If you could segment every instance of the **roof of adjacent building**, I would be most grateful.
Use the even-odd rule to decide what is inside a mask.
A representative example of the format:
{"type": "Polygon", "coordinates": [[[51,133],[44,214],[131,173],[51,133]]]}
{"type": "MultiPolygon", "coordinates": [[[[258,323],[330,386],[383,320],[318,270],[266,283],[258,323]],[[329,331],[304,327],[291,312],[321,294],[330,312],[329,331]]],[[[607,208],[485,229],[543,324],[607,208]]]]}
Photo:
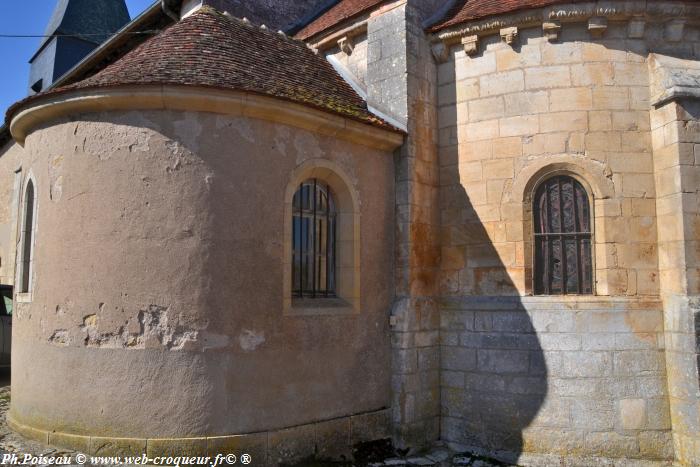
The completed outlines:
{"type": "Polygon", "coordinates": [[[395,128],[370,112],[365,102],[322,56],[316,54],[302,42],[223,14],[209,7],[204,7],[193,14],[146,41],[96,74],[76,83],[32,96],[12,106],[7,113],[7,121],[24,104],[43,97],[78,90],[99,89],[129,85],[181,85],[250,92],[283,99],[391,130],[395,128]]]}
{"type": "MultiPolygon", "coordinates": [[[[59,0],[53,12],[45,31],[45,36],[51,36],[57,34],[79,35],[82,39],[97,44],[101,43],[110,35],[115,33],[131,20],[124,0],[59,0]]],[[[51,38],[47,37],[40,49],[51,38]]]]}
{"type": "Polygon", "coordinates": [[[305,40],[325,31],[349,19],[364,13],[387,0],[340,0],[337,4],[328,9],[296,33],[295,37],[299,39],[305,40]]]}

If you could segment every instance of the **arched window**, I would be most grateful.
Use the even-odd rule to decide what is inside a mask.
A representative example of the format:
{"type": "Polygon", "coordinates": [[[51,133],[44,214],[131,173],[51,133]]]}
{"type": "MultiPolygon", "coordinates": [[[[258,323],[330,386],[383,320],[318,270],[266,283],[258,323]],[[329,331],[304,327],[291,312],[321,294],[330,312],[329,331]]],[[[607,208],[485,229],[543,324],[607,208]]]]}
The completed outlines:
{"type": "Polygon", "coordinates": [[[309,179],[302,183],[295,193],[293,200],[292,241],[293,254],[292,269],[292,297],[297,298],[305,298],[336,297],[336,208],[332,193],[328,185],[317,179],[309,179]]]}
{"type": "Polygon", "coordinates": [[[534,282],[535,295],[593,294],[591,212],[588,194],[582,185],[570,176],[556,176],[543,181],[536,191],[533,208],[534,216],[534,239],[535,249],[534,282]]]}
{"type": "Polygon", "coordinates": [[[33,242],[35,218],[35,193],[33,180],[29,179],[25,191],[23,225],[21,235],[22,242],[20,268],[21,268],[19,293],[27,293],[31,292],[31,274],[33,255],[33,242]]]}

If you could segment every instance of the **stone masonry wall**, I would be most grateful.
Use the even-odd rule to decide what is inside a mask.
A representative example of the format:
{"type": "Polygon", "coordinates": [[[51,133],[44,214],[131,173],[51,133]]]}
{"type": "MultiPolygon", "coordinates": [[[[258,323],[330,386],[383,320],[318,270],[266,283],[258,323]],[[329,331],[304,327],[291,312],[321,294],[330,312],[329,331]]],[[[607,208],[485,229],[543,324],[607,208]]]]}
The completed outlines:
{"type": "Polygon", "coordinates": [[[663,317],[661,303],[657,301],[617,298],[592,297],[588,299],[563,300],[544,297],[464,297],[445,299],[442,303],[442,438],[450,442],[495,452],[505,459],[527,465],[543,465],[543,461],[565,456],[570,458],[595,456],[637,459],[669,459],[673,457],[663,349],[663,317]]]}
{"type": "Polygon", "coordinates": [[[401,447],[420,448],[439,438],[439,312],[436,298],[439,262],[438,173],[437,148],[436,69],[430,53],[430,45],[421,25],[425,15],[423,8],[430,8],[433,2],[409,1],[388,4],[372,14],[368,25],[367,82],[369,104],[405,125],[408,132],[406,143],[395,155],[396,179],[396,228],[395,301],[392,311],[392,404],[395,442],[401,447]]]}
{"type": "MultiPolygon", "coordinates": [[[[535,27],[479,35],[477,50],[465,53],[471,44],[448,42],[448,53],[438,68],[441,236],[441,335],[442,439],[501,453],[503,457],[537,464],[542,457],[624,457],[636,459],[672,459],[674,455],[664,353],[663,312],[660,291],[654,168],[650,113],[650,81],[647,61],[651,47],[663,44],[669,32],[666,23],[647,22],[640,33],[627,21],[599,21],[606,26],[594,36],[587,21],[561,23],[552,41],[545,37],[541,24],[535,27]],[[532,193],[539,180],[554,172],[572,174],[585,185],[592,199],[595,296],[586,297],[532,297],[532,193]]],[[[696,36],[686,27],[689,40],[696,36]]]]}
{"type": "Polygon", "coordinates": [[[625,26],[612,26],[607,41],[591,41],[584,25],[566,25],[560,43],[548,43],[538,28],[520,31],[520,44],[513,49],[497,36],[484,39],[484,52],[470,59],[460,47],[454,47],[449,61],[440,66],[440,108],[441,198],[443,233],[442,291],[443,295],[521,293],[531,293],[531,238],[528,196],[533,178],[548,167],[564,168],[579,174],[592,188],[594,197],[597,294],[602,295],[657,295],[658,289],[655,205],[649,115],[649,81],[645,54],[640,50],[641,44],[624,39],[625,26]],[[514,288],[498,286],[505,279],[513,282],[514,288]],[[484,227],[483,237],[474,232],[476,224],[484,227]],[[485,243],[493,245],[492,249],[482,248],[485,243]]]}
{"type": "Polygon", "coordinates": [[[700,263],[700,207],[698,195],[700,184],[700,125],[700,104],[696,101],[668,102],[652,112],[655,175],[658,189],[657,208],[659,219],[659,264],[665,308],[666,354],[671,413],[673,422],[675,451],[678,459],[690,465],[696,465],[700,460],[700,382],[699,376],[700,334],[700,282],[698,274],[700,263]]]}

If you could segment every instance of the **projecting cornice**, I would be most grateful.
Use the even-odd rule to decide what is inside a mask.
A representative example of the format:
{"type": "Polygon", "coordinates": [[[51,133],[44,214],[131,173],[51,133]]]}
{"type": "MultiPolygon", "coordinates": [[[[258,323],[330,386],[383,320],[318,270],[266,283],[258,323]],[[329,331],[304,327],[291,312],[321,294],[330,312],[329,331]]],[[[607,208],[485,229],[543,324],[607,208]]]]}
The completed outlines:
{"type": "Polygon", "coordinates": [[[664,28],[664,39],[669,42],[681,41],[686,27],[690,24],[700,24],[700,4],[693,2],[639,0],[635,1],[615,1],[607,0],[555,5],[546,7],[497,15],[482,19],[472,20],[437,32],[432,36],[436,58],[444,57],[442,47],[463,43],[468,56],[478,52],[477,44],[482,37],[499,34],[506,43],[513,44],[517,39],[518,29],[538,27],[542,27],[542,35],[550,41],[558,40],[562,30],[570,23],[586,23],[592,38],[604,38],[610,22],[628,22],[628,37],[636,39],[643,38],[648,23],[662,23],[664,28]]]}
{"type": "Polygon", "coordinates": [[[404,135],[396,131],[387,130],[287,100],[246,92],[184,86],[150,86],[122,86],[113,88],[76,90],[48,96],[44,98],[31,101],[15,110],[10,125],[10,131],[17,142],[23,144],[28,135],[42,124],[63,118],[80,114],[110,111],[139,110],[165,110],[207,112],[253,118],[284,124],[381,150],[391,151],[403,144],[404,135]]]}

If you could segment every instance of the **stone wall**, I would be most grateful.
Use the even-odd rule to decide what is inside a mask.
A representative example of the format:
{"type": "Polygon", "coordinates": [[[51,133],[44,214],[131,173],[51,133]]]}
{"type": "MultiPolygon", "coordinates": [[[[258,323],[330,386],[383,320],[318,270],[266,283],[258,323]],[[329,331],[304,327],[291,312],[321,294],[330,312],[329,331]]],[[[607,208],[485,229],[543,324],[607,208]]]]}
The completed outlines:
{"type": "MultiPolygon", "coordinates": [[[[698,252],[700,237],[699,177],[700,135],[700,102],[684,98],[659,104],[652,113],[655,176],[657,187],[657,209],[659,221],[659,265],[665,309],[666,357],[669,376],[668,384],[674,432],[675,451],[678,459],[689,464],[700,459],[700,325],[700,274],[700,256],[698,252]]],[[[656,55],[649,65],[658,86],[665,81],[665,85],[653,87],[658,97],[679,88],[677,80],[667,81],[663,79],[670,66],[683,67],[683,79],[692,76],[691,70],[698,66],[686,61],[680,62],[656,55]]]]}
{"type": "Polygon", "coordinates": [[[13,285],[15,280],[15,258],[17,239],[17,220],[18,216],[21,173],[23,148],[13,142],[10,142],[0,149],[0,285],[13,285]]]}
{"type": "MultiPolygon", "coordinates": [[[[31,172],[36,182],[38,209],[32,292],[16,304],[13,326],[12,421],[39,431],[78,436],[82,439],[107,438],[162,439],[196,438],[197,447],[204,438],[277,431],[283,443],[307,443],[318,433],[312,424],[385,409],[390,406],[390,351],[388,314],[393,298],[391,283],[393,260],[394,173],[391,153],[278,123],[232,115],[163,110],[91,113],[77,121],[54,121],[28,135],[22,164],[24,176],[31,172]],[[342,172],[361,212],[361,223],[342,226],[338,239],[343,242],[348,232],[362,239],[359,311],[314,310],[284,314],[284,270],[289,263],[283,255],[286,192],[298,186],[291,178],[299,167],[320,163],[316,177],[342,172]],[[154,397],[138,397],[134,394],[158,394],[154,397]]],[[[352,211],[335,184],[339,209],[352,211]]],[[[339,255],[340,268],[354,259],[339,255]]]]}
{"type": "Polygon", "coordinates": [[[641,26],[625,17],[601,19],[586,4],[579,8],[555,7],[570,16],[566,21],[532,24],[538,13],[527,16],[526,27],[517,27],[518,16],[461,26],[461,33],[444,33],[434,47],[438,66],[441,238],[441,335],[442,439],[460,444],[501,451],[503,456],[537,464],[543,457],[624,457],[636,459],[673,459],[674,451],[664,350],[670,343],[662,321],[669,308],[660,299],[660,274],[675,267],[659,256],[661,235],[673,224],[657,225],[657,192],[650,98],[649,52],[659,49],[676,54],[693,54],[697,33],[689,26],[679,29],[684,45],[678,46],[678,32],[665,21],[643,21],[641,26]],[[586,297],[530,297],[533,293],[532,196],[538,180],[558,173],[571,174],[583,183],[592,198],[595,296],[586,297]]]}
{"type": "Polygon", "coordinates": [[[406,142],[395,154],[396,180],[396,221],[395,300],[392,312],[392,387],[393,393],[392,404],[395,441],[399,447],[420,448],[439,438],[439,314],[437,302],[437,272],[439,264],[439,222],[437,205],[438,195],[436,87],[436,69],[430,53],[430,46],[421,26],[427,2],[410,1],[390,3],[371,15],[368,25],[368,60],[367,71],[368,103],[407,127],[408,135],[406,142]]]}
{"type": "Polygon", "coordinates": [[[632,459],[673,459],[673,452],[664,359],[663,313],[660,301],[601,297],[556,299],[552,297],[463,297],[443,299],[441,331],[442,353],[442,439],[461,445],[489,450],[506,459],[529,465],[539,465],[548,458],[622,457],[632,459]]]}
{"type": "MultiPolygon", "coordinates": [[[[461,47],[453,47],[450,61],[440,66],[440,108],[441,198],[443,229],[442,293],[447,295],[516,293],[525,294],[532,292],[532,256],[530,200],[533,182],[547,170],[563,169],[580,175],[594,195],[596,292],[600,295],[657,295],[658,289],[655,205],[649,114],[649,81],[645,55],[623,38],[592,41],[583,24],[566,25],[559,43],[549,43],[538,29],[521,30],[517,47],[508,46],[497,35],[484,38],[480,54],[469,58],[461,47]],[[514,283],[511,291],[497,285],[505,277],[514,283]],[[483,226],[485,236],[477,236],[474,225],[483,226]],[[485,242],[494,245],[492,249],[481,248],[485,242]]],[[[612,25],[608,36],[625,37],[626,27],[612,25]]]]}

